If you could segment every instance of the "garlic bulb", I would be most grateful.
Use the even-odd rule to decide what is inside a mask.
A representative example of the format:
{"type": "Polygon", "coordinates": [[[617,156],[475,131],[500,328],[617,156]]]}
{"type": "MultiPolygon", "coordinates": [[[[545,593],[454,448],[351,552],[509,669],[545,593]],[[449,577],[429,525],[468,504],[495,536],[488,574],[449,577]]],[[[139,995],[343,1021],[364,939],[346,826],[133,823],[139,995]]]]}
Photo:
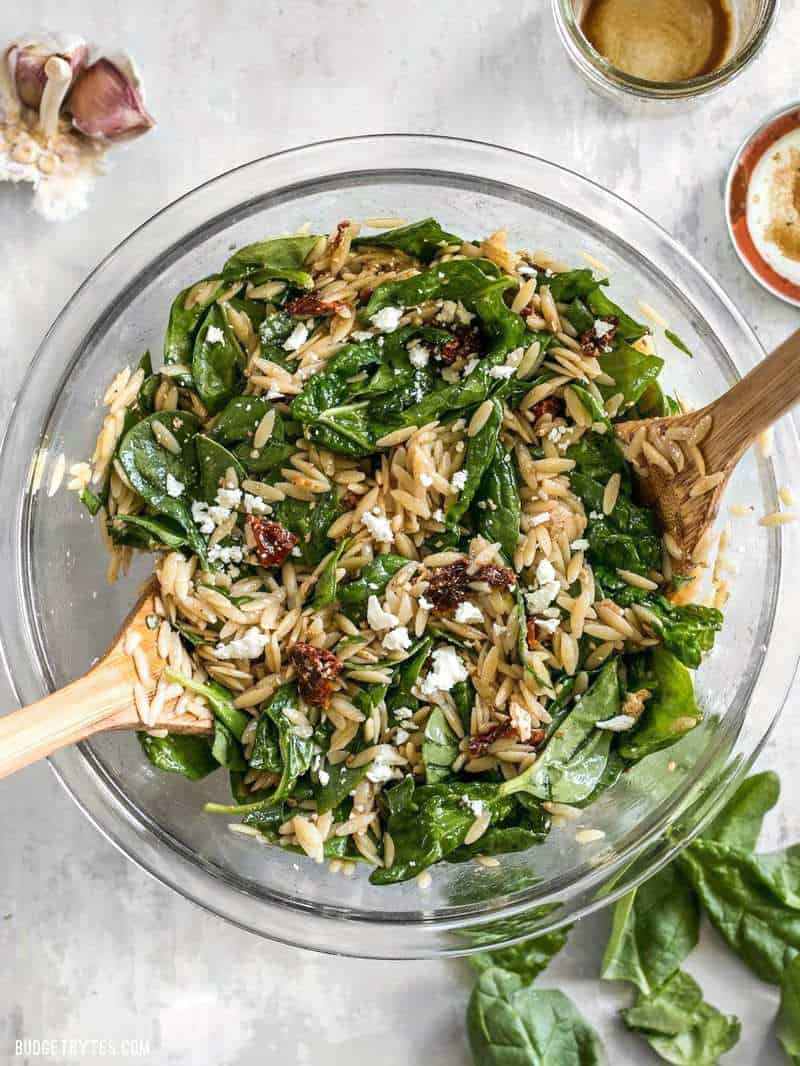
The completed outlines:
{"type": "Polygon", "coordinates": [[[88,46],[82,38],[72,35],[46,34],[28,35],[12,43],[6,51],[6,58],[15,91],[20,102],[31,109],[39,108],[49,78],[45,68],[51,58],[56,57],[68,64],[70,75],[68,86],[86,63],[88,55],[88,46]]]}

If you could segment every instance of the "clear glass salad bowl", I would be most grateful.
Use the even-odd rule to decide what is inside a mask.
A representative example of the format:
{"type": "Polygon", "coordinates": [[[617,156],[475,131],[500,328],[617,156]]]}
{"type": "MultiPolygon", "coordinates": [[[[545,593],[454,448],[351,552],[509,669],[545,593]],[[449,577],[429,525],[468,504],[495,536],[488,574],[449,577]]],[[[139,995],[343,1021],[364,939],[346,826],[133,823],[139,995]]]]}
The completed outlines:
{"type": "MultiPolygon", "coordinates": [[[[659,227],[630,205],[590,181],[537,158],[479,143],[418,136],[382,136],[316,144],[253,162],[204,185],[162,211],[122,243],[83,284],[50,330],[29,372],[0,456],[5,507],[0,540],[5,565],[0,572],[0,637],[5,664],[19,702],[28,703],[79,675],[104,650],[150,569],[150,559],[141,557],[128,577],[109,588],[98,532],[71,492],[46,493],[52,467],[62,452],[70,464],[91,454],[101,418],[99,399],[116,370],[148,348],[158,354],[170,303],[177,290],[217,268],[234,246],[296,230],[304,223],[323,233],[343,218],[436,216],[449,231],[473,237],[506,227],[511,247],[546,248],[568,263],[581,266],[586,252],[608,265],[614,299],[636,312],[638,299],[656,308],[695,353],[691,359],[654,332],[666,362],[665,383],[697,406],[715,397],[762,355],[747,323],[708,275],[659,227]]],[[[427,890],[413,882],[387,888],[371,887],[362,868],[351,879],[228,830],[227,819],[202,813],[202,802],[229,796],[224,771],[197,785],[148,765],[133,734],[108,735],[59,753],[50,761],[69,792],[101,831],[140,866],[187,897],[246,929],[287,943],[357,956],[401,958],[454,954],[508,942],[585,915],[652,873],[695,833],[752,763],[781,710],[797,667],[798,534],[793,526],[764,529],[756,518],[777,506],[777,491],[798,463],[798,443],[789,421],[778,427],[771,459],[749,455],[734,476],[725,503],[753,507],[750,518],[733,519],[731,595],[719,644],[697,674],[697,688],[707,719],[676,747],[642,761],[580,819],[555,829],[545,844],[527,853],[502,857],[499,866],[439,865],[427,890]],[[577,825],[602,830],[605,837],[583,845],[575,840],[577,825]]]]}

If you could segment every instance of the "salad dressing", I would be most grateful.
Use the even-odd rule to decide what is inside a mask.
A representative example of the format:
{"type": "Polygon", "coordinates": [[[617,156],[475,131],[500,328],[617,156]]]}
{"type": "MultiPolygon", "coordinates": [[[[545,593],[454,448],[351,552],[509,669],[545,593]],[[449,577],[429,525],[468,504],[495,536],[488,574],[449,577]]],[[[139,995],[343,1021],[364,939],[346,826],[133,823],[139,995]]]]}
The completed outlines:
{"type": "Polygon", "coordinates": [[[734,19],[727,0],[589,0],[581,20],[581,28],[591,44],[616,67],[627,74],[654,81],[682,81],[712,72],[721,66],[730,54],[734,33],[734,19]]]}

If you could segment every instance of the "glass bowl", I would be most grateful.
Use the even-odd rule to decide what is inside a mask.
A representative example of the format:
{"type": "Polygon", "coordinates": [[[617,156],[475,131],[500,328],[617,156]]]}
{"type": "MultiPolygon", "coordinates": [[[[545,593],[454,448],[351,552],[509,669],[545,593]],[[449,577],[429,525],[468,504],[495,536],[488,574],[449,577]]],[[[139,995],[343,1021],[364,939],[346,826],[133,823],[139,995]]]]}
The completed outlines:
{"type": "MultiPolygon", "coordinates": [[[[759,358],[762,350],[746,322],[710,277],[658,226],[624,201],[584,178],[532,156],[474,142],[419,136],[381,136],[314,144],[253,162],[204,185],[156,215],[115,250],[78,290],[45,338],[17,403],[0,458],[6,517],[1,527],[0,637],[5,665],[20,704],[31,702],[77,676],[104,650],[150,569],[150,559],[140,557],[127,578],[109,588],[98,532],[71,492],[47,493],[52,468],[63,451],[69,464],[90,455],[101,418],[99,399],[116,370],[148,348],[159,353],[171,299],[187,283],[216,269],[234,246],[296,230],[305,222],[324,233],[342,218],[437,216],[447,229],[472,237],[506,227],[512,247],[544,248],[577,265],[586,252],[609,266],[613,297],[635,311],[639,298],[658,310],[695,352],[693,360],[656,336],[667,361],[666,382],[697,406],[718,395],[759,358]]],[[[228,798],[224,771],[198,784],[150,768],[132,734],[111,734],[58,753],[50,762],[63,783],[94,824],[136,863],[181,894],[246,929],[294,945],[365,957],[404,958],[454,954],[504,943],[575,919],[612,899],[658,868],[696,831],[753,761],[781,710],[797,666],[797,642],[782,635],[797,632],[797,529],[758,527],[757,516],[776,507],[777,489],[798,465],[798,443],[789,421],[778,427],[771,459],[748,455],[735,474],[725,500],[754,507],[753,518],[736,520],[730,553],[738,569],[718,646],[696,675],[706,722],[665,755],[652,756],[605,794],[578,824],[605,831],[605,838],[583,847],[575,841],[576,823],[555,829],[544,845],[488,868],[475,864],[437,866],[427,890],[414,883],[374,889],[361,867],[351,879],[228,830],[226,819],[202,813],[204,800],[228,798]]]]}

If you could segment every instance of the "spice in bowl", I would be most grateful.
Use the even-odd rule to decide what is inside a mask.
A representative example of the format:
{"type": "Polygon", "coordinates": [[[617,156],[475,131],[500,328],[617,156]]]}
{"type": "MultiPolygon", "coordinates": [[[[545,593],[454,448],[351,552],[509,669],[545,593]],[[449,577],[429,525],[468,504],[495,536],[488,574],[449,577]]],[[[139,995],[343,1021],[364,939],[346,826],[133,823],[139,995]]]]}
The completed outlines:
{"type": "Polygon", "coordinates": [[[734,37],[734,16],[726,0],[588,0],[579,25],[593,47],[618,69],[635,77],[658,82],[684,81],[713,72],[721,67],[730,56],[734,37]]]}

